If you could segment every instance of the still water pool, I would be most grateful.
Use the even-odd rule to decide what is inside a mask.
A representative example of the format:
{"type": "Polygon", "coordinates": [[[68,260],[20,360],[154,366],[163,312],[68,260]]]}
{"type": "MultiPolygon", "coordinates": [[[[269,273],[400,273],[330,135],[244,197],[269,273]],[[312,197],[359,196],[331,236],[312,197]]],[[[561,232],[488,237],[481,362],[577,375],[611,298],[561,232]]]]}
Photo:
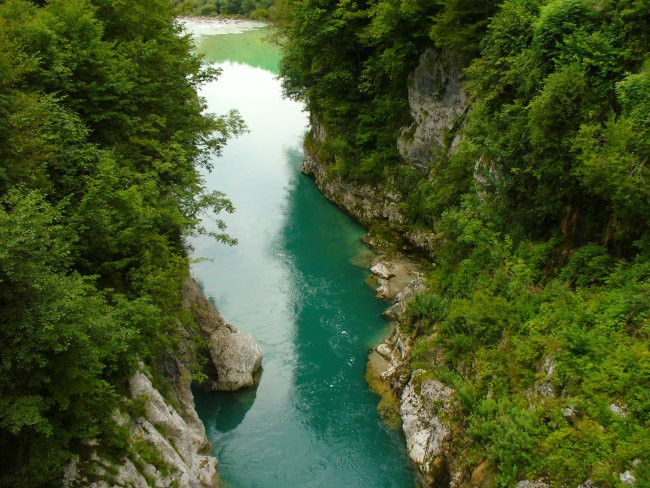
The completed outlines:
{"type": "Polygon", "coordinates": [[[197,36],[197,47],[223,72],[217,81],[202,88],[210,112],[221,113],[237,108],[251,131],[228,144],[206,181],[209,188],[225,192],[237,208],[234,215],[225,217],[229,234],[240,242],[232,248],[203,238],[193,240],[194,257],[210,258],[194,266],[193,272],[226,320],[252,335],[264,350],[263,372],[258,388],[236,393],[195,392],[197,409],[220,463],[220,472],[224,485],[235,488],[351,487],[367,488],[414,487],[414,477],[407,460],[402,433],[383,424],[376,411],[377,398],[370,393],[363,378],[368,351],[385,333],[385,325],[379,314],[385,306],[363,282],[367,271],[351,264],[364,249],[361,239],[363,230],[319,193],[312,181],[300,173],[302,139],[309,121],[300,104],[283,99],[277,74],[280,52],[265,41],[267,28],[250,28],[241,32],[197,36]]]}

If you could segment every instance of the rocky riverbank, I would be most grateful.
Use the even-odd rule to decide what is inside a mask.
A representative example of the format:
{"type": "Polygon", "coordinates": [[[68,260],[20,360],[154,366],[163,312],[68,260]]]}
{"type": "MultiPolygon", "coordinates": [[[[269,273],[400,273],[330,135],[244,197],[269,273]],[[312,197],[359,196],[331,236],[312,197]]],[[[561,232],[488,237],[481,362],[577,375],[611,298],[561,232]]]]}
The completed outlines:
{"type": "MultiPolygon", "coordinates": [[[[435,372],[445,367],[445,352],[437,344],[435,327],[422,331],[415,314],[408,311],[418,293],[426,290],[427,282],[422,273],[429,266],[435,267],[437,238],[431,228],[418,227],[409,217],[408,187],[402,186],[397,178],[387,174],[384,179],[371,185],[340,178],[327,161],[319,160],[319,149],[328,139],[327,129],[312,114],[312,129],[306,144],[306,157],[302,170],[313,178],[321,192],[368,229],[367,242],[379,256],[371,264],[372,277],[368,281],[377,291],[377,296],[394,302],[384,314],[393,321],[391,334],[370,353],[366,377],[372,391],[380,395],[379,412],[389,424],[403,426],[409,456],[425,487],[471,488],[495,486],[499,466],[473,453],[463,411],[460,406],[461,392],[454,391],[454,380],[435,372]]],[[[430,166],[432,160],[450,160],[459,145],[458,135],[469,101],[462,88],[462,61],[445,52],[427,49],[409,80],[409,101],[414,123],[402,129],[402,135],[396,142],[401,155],[404,172],[425,185],[437,176],[430,166]]],[[[524,393],[529,410],[544,409],[563,395],[557,387],[556,359],[551,351],[541,357],[533,372],[536,376],[524,393]]],[[[636,486],[636,474],[645,461],[638,457],[609,474],[612,484],[597,484],[605,486],[636,486]]],[[[559,485],[551,479],[525,479],[511,484],[517,488],[546,488],[559,485]]],[[[613,401],[608,407],[611,414],[621,419],[628,418],[627,406],[613,401]]],[[[580,415],[575,406],[571,405],[560,412],[568,422],[579,422],[580,415]]],[[[598,486],[585,476],[569,486],[584,488],[598,486]]],[[[480,158],[475,163],[473,178],[481,183],[480,167],[487,163],[480,158]]],[[[472,366],[460,365],[458,375],[472,375],[472,366]]],[[[514,440],[509,448],[520,448],[514,440]]],[[[492,391],[487,391],[487,400],[491,399],[492,391]]]]}
{"type": "MultiPolygon", "coordinates": [[[[392,302],[384,316],[393,321],[391,334],[372,351],[369,357],[366,377],[372,391],[380,395],[379,412],[390,425],[403,427],[409,456],[425,486],[469,486],[470,480],[476,487],[489,480],[488,470],[478,470],[463,485],[462,472],[454,466],[452,426],[448,421],[456,409],[455,392],[426,371],[413,368],[410,363],[414,334],[406,332],[403,323],[410,299],[426,288],[423,269],[413,256],[421,257],[425,267],[435,266],[435,236],[432,230],[413,226],[403,211],[404,196],[397,181],[390,178],[375,186],[347,181],[329,172],[326,164],[307,148],[302,171],[313,178],[324,195],[370,230],[366,241],[378,256],[371,264],[372,277],[367,282],[377,290],[377,296],[392,302]],[[392,243],[385,240],[388,228],[392,243]]],[[[468,99],[462,89],[462,63],[447,54],[430,49],[422,55],[419,66],[412,74],[409,86],[409,100],[414,121],[411,127],[405,127],[397,144],[406,164],[411,165],[426,174],[432,152],[453,151],[459,141],[446,145],[442,141],[453,128],[454,120],[467,109],[468,99]]],[[[311,138],[317,145],[327,139],[327,132],[313,116],[311,138]]]]}
{"type": "Polygon", "coordinates": [[[192,378],[191,370],[204,361],[206,375],[202,385],[213,390],[231,391],[255,385],[261,368],[262,351],[249,334],[241,332],[223,320],[215,308],[207,299],[196,281],[188,279],[183,290],[184,306],[192,316],[202,339],[198,341],[185,330],[185,342],[180,345],[176,355],[168,357],[152,370],[144,367],[128,380],[128,394],[122,400],[120,409],[114,413],[115,422],[128,434],[128,447],[126,456],[120,460],[111,459],[103,453],[98,441],[91,442],[86,457],[70,464],[65,472],[64,487],[137,487],[214,488],[219,486],[217,459],[210,455],[211,447],[202,424],[195,410],[194,398],[191,390],[192,378]],[[153,384],[161,382],[152,380],[161,376],[165,394],[153,384]],[[200,355],[206,356],[203,361],[198,360],[200,355]]]}

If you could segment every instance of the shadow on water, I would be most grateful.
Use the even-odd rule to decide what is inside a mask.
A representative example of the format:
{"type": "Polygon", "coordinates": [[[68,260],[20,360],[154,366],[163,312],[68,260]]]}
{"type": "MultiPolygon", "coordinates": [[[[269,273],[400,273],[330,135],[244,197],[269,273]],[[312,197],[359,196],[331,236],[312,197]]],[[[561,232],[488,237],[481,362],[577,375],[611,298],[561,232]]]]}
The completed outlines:
{"type": "Polygon", "coordinates": [[[207,427],[208,426],[221,433],[225,433],[234,429],[240,425],[253,405],[256,397],[257,388],[256,386],[237,392],[214,392],[201,387],[193,387],[192,389],[195,399],[197,413],[207,427]]]}
{"type": "Polygon", "coordinates": [[[195,390],[197,410],[220,463],[221,479],[237,488],[320,488],[349,487],[412,488],[414,476],[408,461],[402,434],[383,425],[376,410],[378,400],[370,393],[364,379],[367,352],[385,330],[380,314],[385,306],[362,281],[369,271],[363,268],[363,230],[319,193],[312,181],[298,171],[303,157],[300,142],[307,119],[299,104],[281,99],[280,81],[272,77],[280,58],[275,46],[262,47],[258,43],[266,34],[261,30],[247,36],[239,34],[203,37],[199,47],[224,70],[219,80],[202,89],[210,110],[218,114],[237,107],[252,131],[227,145],[212,175],[206,175],[207,186],[225,191],[237,207],[237,215],[223,217],[240,245],[230,248],[199,239],[192,241],[198,256],[210,257],[214,261],[196,266],[193,271],[206,285],[206,293],[214,295],[223,317],[245,332],[250,332],[264,350],[264,375],[257,389],[236,393],[217,393],[195,390]]]}
{"type": "Polygon", "coordinates": [[[295,297],[302,302],[296,305],[294,341],[297,358],[290,401],[294,410],[300,413],[300,420],[323,444],[323,453],[331,464],[322,482],[355,483],[371,482],[375,486],[413,487],[412,473],[403,447],[404,441],[401,430],[391,430],[381,422],[376,409],[377,399],[368,389],[364,377],[368,352],[385,330],[385,324],[380,315],[387,305],[374,297],[374,292],[363,283],[368,271],[350,263],[368,250],[362,243],[363,229],[316,191],[313,181],[299,172],[303,157],[300,151],[288,149],[285,154],[292,174],[287,195],[285,223],[275,245],[292,258],[294,286],[303,292],[295,297]]]}

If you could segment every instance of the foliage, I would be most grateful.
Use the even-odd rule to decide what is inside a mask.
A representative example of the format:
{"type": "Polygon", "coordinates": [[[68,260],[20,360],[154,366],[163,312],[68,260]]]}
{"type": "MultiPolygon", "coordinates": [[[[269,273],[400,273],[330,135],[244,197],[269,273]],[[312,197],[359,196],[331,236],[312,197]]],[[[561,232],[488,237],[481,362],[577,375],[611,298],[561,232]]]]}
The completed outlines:
{"type": "Polygon", "coordinates": [[[274,4],[273,0],[173,0],[175,9],[180,15],[199,16],[211,16],[215,15],[232,16],[243,16],[255,19],[266,19],[271,18],[274,10],[274,4]]]}
{"type": "Polygon", "coordinates": [[[642,0],[522,0],[486,1],[442,0],[435,2],[384,0],[364,1],[288,0],[284,29],[288,37],[283,68],[285,90],[291,96],[304,99],[312,113],[315,130],[308,141],[311,150],[335,171],[350,179],[374,179],[379,188],[390,174],[405,197],[399,206],[408,219],[401,230],[428,228],[434,232],[436,269],[430,275],[430,290],[412,300],[401,325],[415,340],[410,366],[427,369],[455,389],[464,415],[453,420],[458,443],[455,461],[470,463],[488,460],[498,486],[514,486],[518,480],[545,478],[553,486],[576,486],[589,479],[597,486],[620,486],[619,472],[633,469],[639,486],[649,485],[647,463],[650,456],[649,332],[650,176],[648,167],[650,132],[649,3],[642,0]],[[409,122],[406,92],[408,77],[424,48],[445,49],[468,66],[465,88],[472,101],[469,112],[450,127],[444,152],[433,155],[427,175],[405,166],[396,152],[396,137],[409,122]]]}
{"type": "MultiPolygon", "coordinates": [[[[233,210],[222,194],[205,192],[197,166],[208,165],[206,151],[218,152],[226,138],[242,130],[242,123],[235,113],[221,118],[205,115],[195,87],[214,76],[193,53],[190,38],[180,36],[169,4],[164,0],[120,2],[109,0],[53,0],[42,5],[20,0],[0,1],[0,250],[0,307],[3,319],[0,341],[4,353],[0,362],[0,486],[43,486],[60,481],[64,464],[84,449],[84,442],[96,437],[105,451],[125,452],[125,436],[111,419],[126,380],[140,361],[151,362],[176,346],[179,323],[193,327],[181,310],[181,287],[188,268],[184,237],[201,231],[200,216],[205,211],[233,210]]],[[[218,233],[217,238],[229,242],[228,235],[218,233]]]]}
{"type": "Polygon", "coordinates": [[[429,26],[428,18],[435,12],[435,5],[428,1],[371,0],[358,2],[335,2],[324,0],[289,0],[287,4],[285,18],[280,21],[287,39],[284,45],[284,56],[281,66],[285,93],[290,97],[304,99],[313,116],[326,130],[329,136],[321,150],[325,159],[335,163],[335,169],[344,175],[360,179],[377,179],[382,173],[382,168],[399,158],[395,142],[402,126],[409,122],[406,81],[409,73],[416,65],[422,46],[428,42],[429,26]]]}

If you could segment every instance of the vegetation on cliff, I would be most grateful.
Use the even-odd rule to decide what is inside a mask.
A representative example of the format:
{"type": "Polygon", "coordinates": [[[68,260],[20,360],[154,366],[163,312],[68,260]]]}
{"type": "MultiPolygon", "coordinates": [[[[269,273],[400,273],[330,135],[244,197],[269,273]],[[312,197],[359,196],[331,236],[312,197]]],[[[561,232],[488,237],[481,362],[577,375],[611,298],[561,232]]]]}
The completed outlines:
{"type": "Polygon", "coordinates": [[[127,380],[141,360],[153,364],[177,345],[179,324],[192,328],[191,319],[182,313],[181,288],[189,266],[183,237],[201,231],[199,216],[204,211],[230,210],[230,204],[220,193],[206,193],[196,165],[206,165],[208,151],[218,151],[227,137],[241,130],[242,123],[234,113],[224,117],[205,116],[195,88],[216,74],[202,68],[188,37],[180,36],[168,1],[52,0],[48,2],[0,1],[0,307],[2,317],[0,377],[0,485],[25,487],[58,484],[64,464],[93,437],[104,451],[120,456],[127,438],[111,418],[127,380]]]}
{"type": "Polygon", "coordinates": [[[427,228],[435,233],[435,269],[429,276],[429,290],[412,302],[405,327],[417,339],[410,366],[424,369],[456,390],[463,415],[455,419],[455,460],[469,470],[488,460],[497,486],[511,487],[519,480],[544,478],[553,486],[575,486],[589,479],[597,486],[621,486],[620,473],[633,469],[639,487],[650,484],[650,328],[650,171],[647,164],[650,156],[650,4],[631,0],[511,0],[476,2],[460,0],[335,2],[326,0],[289,0],[284,28],[288,36],[282,70],[287,94],[306,100],[320,131],[308,141],[309,148],[338,175],[381,186],[390,176],[405,197],[400,209],[408,219],[400,230],[427,228]],[[409,123],[407,79],[425,48],[448,51],[467,66],[465,87],[471,98],[470,110],[446,129],[446,149],[432,156],[426,173],[404,164],[397,151],[396,138],[409,123]]]}

